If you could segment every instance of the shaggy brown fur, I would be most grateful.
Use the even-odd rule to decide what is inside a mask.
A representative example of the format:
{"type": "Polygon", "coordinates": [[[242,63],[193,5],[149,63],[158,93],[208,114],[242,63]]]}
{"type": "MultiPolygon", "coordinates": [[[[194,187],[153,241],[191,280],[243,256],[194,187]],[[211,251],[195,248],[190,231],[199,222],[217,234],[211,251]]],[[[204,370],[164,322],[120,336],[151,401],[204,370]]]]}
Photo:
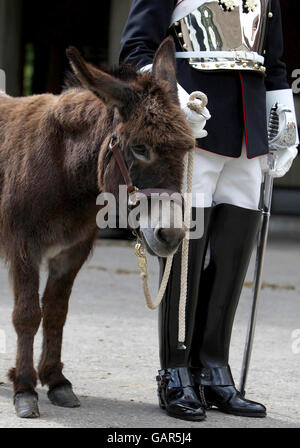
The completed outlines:
{"type": "Polygon", "coordinates": [[[43,318],[44,343],[39,368],[39,379],[51,389],[58,385],[70,383],[62,374],[61,349],[63,328],[67,314],[69,297],[75,277],[89,254],[96,234],[96,196],[102,191],[117,193],[119,184],[123,183],[119,170],[113,157],[109,157],[108,146],[113,131],[119,136],[124,156],[129,166],[134,184],[141,188],[171,188],[179,191],[183,170],[183,159],[185,154],[193,145],[193,140],[177,101],[173,42],[166,40],[156,54],[152,76],[121,71],[118,77],[110,75],[86,63],[74,48],[68,51],[68,56],[75,74],[82,86],[70,88],[57,96],[47,94],[23,98],[12,98],[0,92],[0,245],[4,256],[9,262],[15,300],[13,320],[18,338],[16,366],[9,374],[14,384],[14,392],[34,391],[37,379],[33,363],[33,347],[34,337],[43,318]],[[42,310],[39,301],[39,267],[43,256],[49,259],[49,278],[42,299],[42,310]],[[151,163],[144,163],[135,158],[131,149],[133,145],[145,145],[151,154],[151,163]],[[113,130],[113,116],[118,118],[117,128],[113,130]]]}

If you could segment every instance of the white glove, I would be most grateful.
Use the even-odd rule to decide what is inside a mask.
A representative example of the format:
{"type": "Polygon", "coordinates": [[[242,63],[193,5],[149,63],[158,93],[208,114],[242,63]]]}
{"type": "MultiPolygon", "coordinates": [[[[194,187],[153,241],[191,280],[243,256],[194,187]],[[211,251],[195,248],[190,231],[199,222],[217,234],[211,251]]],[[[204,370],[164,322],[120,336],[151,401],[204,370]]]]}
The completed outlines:
{"type": "MultiPolygon", "coordinates": [[[[181,108],[185,114],[188,123],[192,131],[195,138],[203,138],[207,136],[207,132],[204,128],[207,120],[211,118],[211,116],[207,108],[205,106],[200,114],[195,111],[190,109],[187,104],[190,100],[190,95],[177,83],[178,91],[178,96],[181,108]]],[[[192,101],[197,102],[201,105],[201,100],[196,99],[192,101]]]]}
{"type": "Polygon", "coordinates": [[[275,151],[271,154],[261,158],[261,164],[263,172],[268,172],[268,174],[274,178],[279,178],[284,176],[290,169],[294,160],[298,153],[297,146],[293,146],[286,149],[278,150],[275,151]],[[274,157],[274,168],[270,169],[267,159],[269,157],[274,157]]]}

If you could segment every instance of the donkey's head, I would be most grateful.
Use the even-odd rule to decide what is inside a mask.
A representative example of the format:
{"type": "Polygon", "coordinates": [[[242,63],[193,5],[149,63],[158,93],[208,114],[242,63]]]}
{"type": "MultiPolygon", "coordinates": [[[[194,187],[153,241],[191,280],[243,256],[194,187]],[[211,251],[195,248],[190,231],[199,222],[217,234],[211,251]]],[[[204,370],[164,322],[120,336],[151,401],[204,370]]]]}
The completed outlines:
{"type": "MultiPolygon", "coordinates": [[[[100,70],[85,62],[75,48],[68,49],[68,56],[74,71],[83,86],[90,90],[106,104],[109,132],[100,151],[98,172],[100,191],[112,192],[118,197],[119,185],[124,183],[119,167],[109,148],[110,141],[113,136],[117,139],[122,156],[128,168],[128,172],[134,186],[141,190],[148,189],[165,189],[180,192],[184,169],[184,158],[186,154],[194,145],[194,140],[178,103],[174,45],[172,38],[166,38],[157,51],[154,60],[151,74],[140,74],[135,71],[122,76],[122,70],[117,77],[100,70]]],[[[178,225],[178,218],[175,227],[174,219],[170,219],[167,225],[162,222],[161,209],[162,201],[151,200],[151,225],[145,225],[145,219],[140,220],[141,224],[139,230],[140,235],[151,253],[164,257],[175,251],[185,235],[183,226],[178,225]]],[[[174,202],[167,201],[172,213],[175,206],[174,202]]]]}

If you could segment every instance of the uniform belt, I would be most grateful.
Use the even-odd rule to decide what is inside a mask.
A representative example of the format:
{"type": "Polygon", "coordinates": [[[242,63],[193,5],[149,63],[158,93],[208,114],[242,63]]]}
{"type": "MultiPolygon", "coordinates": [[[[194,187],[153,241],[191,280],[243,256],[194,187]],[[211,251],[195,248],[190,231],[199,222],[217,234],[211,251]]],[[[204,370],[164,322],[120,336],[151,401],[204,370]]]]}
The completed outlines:
{"type": "Polygon", "coordinates": [[[251,62],[257,63],[264,64],[264,57],[255,52],[235,51],[185,51],[183,52],[176,52],[176,58],[201,59],[218,58],[222,59],[253,61],[251,62]]]}

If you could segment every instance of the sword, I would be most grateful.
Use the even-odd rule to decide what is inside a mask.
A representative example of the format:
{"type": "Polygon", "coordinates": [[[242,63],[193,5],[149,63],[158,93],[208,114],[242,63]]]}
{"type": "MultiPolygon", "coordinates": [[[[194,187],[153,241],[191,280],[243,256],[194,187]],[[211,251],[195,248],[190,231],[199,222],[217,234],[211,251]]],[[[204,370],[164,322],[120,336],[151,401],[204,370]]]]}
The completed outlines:
{"type": "Polygon", "coordinates": [[[253,288],[252,307],[247,332],[245,349],[243,357],[242,371],[241,375],[240,390],[243,396],[245,394],[245,389],[251,357],[256,324],[258,304],[259,293],[261,289],[263,268],[269,228],[269,222],[271,214],[271,207],[273,187],[273,178],[269,175],[265,173],[264,177],[263,188],[262,222],[257,245],[255,266],[254,275],[253,288]]]}
{"type": "MultiPolygon", "coordinates": [[[[273,189],[273,178],[267,171],[264,175],[262,190],[262,202],[261,211],[262,215],[261,226],[258,238],[254,275],[252,297],[252,304],[250,317],[248,325],[246,340],[241,373],[240,388],[240,392],[245,396],[245,388],[248,374],[252,351],[256,324],[257,316],[259,293],[261,289],[263,269],[269,228],[269,224],[271,213],[271,209],[273,189]]],[[[291,141],[296,140],[296,134],[295,123],[292,123],[289,115],[291,111],[283,106],[276,103],[271,109],[268,127],[268,140],[271,151],[268,155],[268,165],[270,170],[274,169],[276,164],[276,149],[283,149],[287,142],[292,146],[291,141]]]]}

